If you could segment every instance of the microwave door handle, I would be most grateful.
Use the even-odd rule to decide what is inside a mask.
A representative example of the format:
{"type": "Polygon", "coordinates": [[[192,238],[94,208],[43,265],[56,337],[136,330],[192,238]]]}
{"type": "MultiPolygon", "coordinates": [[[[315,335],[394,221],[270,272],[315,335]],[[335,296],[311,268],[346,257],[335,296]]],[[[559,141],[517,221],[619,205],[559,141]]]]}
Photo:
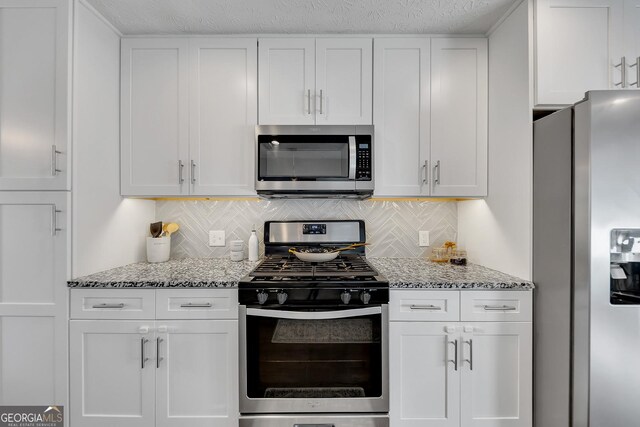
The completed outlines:
{"type": "Polygon", "coordinates": [[[368,308],[351,309],[335,311],[321,312],[290,311],[284,310],[261,309],[251,308],[247,308],[246,312],[247,316],[253,316],[283,319],[304,320],[318,320],[339,319],[363,316],[381,314],[382,310],[381,307],[366,307],[368,308]]]}
{"type": "Polygon", "coordinates": [[[348,180],[355,180],[356,174],[356,136],[348,136],[349,144],[349,173],[348,180]]]}

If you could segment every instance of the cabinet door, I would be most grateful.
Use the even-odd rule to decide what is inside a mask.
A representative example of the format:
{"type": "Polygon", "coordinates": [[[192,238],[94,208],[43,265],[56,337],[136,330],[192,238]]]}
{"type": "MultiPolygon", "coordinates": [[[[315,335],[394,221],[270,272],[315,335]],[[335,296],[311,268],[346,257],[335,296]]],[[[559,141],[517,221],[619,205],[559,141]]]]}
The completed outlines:
{"type": "Polygon", "coordinates": [[[191,195],[255,195],[254,186],[255,177],[254,166],[255,126],[257,122],[257,39],[253,38],[229,39],[220,38],[216,39],[190,39],[189,65],[190,69],[190,162],[191,195]]]}
{"type": "Polygon", "coordinates": [[[188,178],[188,78],[187,71],[188,39],[139,39],[122,39],[121,57],[121,195],[156,196],[189,194],[188,178]]]}
{"type": "Polygon", "coordinates": [[[70,22],[68,1],[58,0],[2,0],[0,4],[0,97],[0,190],[69,190],[71,157],[69,139],[69,66],[70,22]]]}
{"type": "Polygon", "coordinates": [[[563,105],[572,104],[583,99],[586,91],[616,88],[615,84],[621,82],[620,69],[614,66],[620,62],[622,54],[623,0],[537,0],[536,5],[536,105],[563,105]]]}
{"type": "Polygon", "coordinates": [[[630,67],[627,72],[628,74],[627,80],[629,88],[640,88],[640,0],[627,0],[625,3],[624,17],[625,21],[624,27],[625,29],[626,57],[630,67]]]}
{"type": "Polygon", "coordinates": [[[531,322],[513,323],[480,323],[464,324],[462,349],[461,400],[461,427],[530,427],[532,423],[532,326],[531,322]]]}
{"type": "Polygon", "coordinates": [[[454,39],[432,39],[431,49],[432,67],[431,130],[432,196],[487,196],[488,87],[488,62],[487,39],[460,38],[454,39]]]}
{"type": "Polygon", "coordinates": [[[316,46],[316,123],[337,125],[372,124],[372,38],[317,38],[316,46]]]}
{"type": "Polygon", "coordinates": [[[390,414],[391,424],[395,427],[458,427],[460,419],[460,361],[456,354],[456,349],[460,347],[459,337],[454,324],[430,322],[390,322],[390,414]]]}
{"type": "Polygon", "coordinates": [[[157,402],[156,427],[233,427],[238,425],[239,402],[238,380],[238,322],[234,320],[188,320],[164,322],[158,321],[157,352],[157,402]]]}
{"type": "Polygon", "coordinates": [[[428,170],[429,137],[430,127],[429,107],[430,99],[430,39],[376,38],[374,42],[374,95],[375,155],[375,196],[412,196],[429,195],[428,170]]]}
{"type": "Polygon", "coordinates": [[[67,365],[67,299],[69,219],[69,193],[57,192],[0,192],[0,361],[0,405],[64,405],[66,401],[67,365]]]}
{"type": "Polygon", "coordinates": [[[70,427],[154,427],[155,384],[154,335],[150,333],[153,323],[135,321],[109,320],[74,320],[69,322],[70,340],[70,427]]]}
{"type": "Polygon", "coordinates": [[[264,38],[259,40],[259,124],[264,125],[282,125],[315,124],[314,98],[315,94],[315,38],[264,38]]]}

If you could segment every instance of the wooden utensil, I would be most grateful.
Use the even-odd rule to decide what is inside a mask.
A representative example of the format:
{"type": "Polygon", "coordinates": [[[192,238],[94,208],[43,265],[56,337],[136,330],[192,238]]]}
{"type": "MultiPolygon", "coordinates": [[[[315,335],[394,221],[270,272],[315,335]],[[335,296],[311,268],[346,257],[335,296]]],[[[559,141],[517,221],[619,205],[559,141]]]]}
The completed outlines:
{"type": "Polygon", "coordinates": [[[175,223],[163,223],[162,229],[164,234],[165,234],[169,236],[179,230],[179,225],[175,223]]]}

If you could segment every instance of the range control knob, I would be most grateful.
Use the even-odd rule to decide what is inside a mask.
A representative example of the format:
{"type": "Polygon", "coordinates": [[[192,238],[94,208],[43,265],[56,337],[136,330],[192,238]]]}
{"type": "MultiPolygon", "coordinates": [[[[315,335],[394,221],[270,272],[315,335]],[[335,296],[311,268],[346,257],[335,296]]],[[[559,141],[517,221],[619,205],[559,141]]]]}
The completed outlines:
{"type": "Polygon", "coordinates": [[[261,290],[262,291],[258,291],[257,295],[258,301],[260,305],[264,304],[267,300],[268,298],[268,294],[265,292],[261,290]]]}
{"type": "Polygon", "coordinates": [[[341,299],[344,304],[349,304],[349,303],[351,299],[351,295],[349,291],[346,290],[342,292],[340,296],[341,299]]]}
{"type": "Polygon", "coordinates": [[[362,302],[365,305],[369,303],[371,299],[371,294],[367,291],[363,291],[360,295],[360,299],[362,302]]]}
{"type": "Polygon", "coordinates": [[[288,295],[286,292],[282,291],[281,291],[277,294],[277,298],[280,305],[281,303],[281,305],[285,303],[288,297],[288,295]]]}

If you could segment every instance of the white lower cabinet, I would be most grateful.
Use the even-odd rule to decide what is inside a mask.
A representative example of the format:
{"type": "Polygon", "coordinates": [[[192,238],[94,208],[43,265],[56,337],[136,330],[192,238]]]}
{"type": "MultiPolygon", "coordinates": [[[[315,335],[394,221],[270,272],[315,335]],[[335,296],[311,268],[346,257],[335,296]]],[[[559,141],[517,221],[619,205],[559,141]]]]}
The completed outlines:
{"type": "Polygon", "coordinates": [[[0,192],[0,405],[67,405],[67,286],[69,259],[68,255],[70,192],[0,192]]]}
{"type": "Polygon", "coordinates": [[[456,349],[455,341],[458,337],[456,328],[450,324],[434,322],[390,322],[390,384],[391,396],[390,401],[392,422],[394,426],[413,427],[453,427],[460,425],[460,369],[456,367],[455,353],[456,349]]]}
{"type": "Polygon", "coordinates": [[[183,320],[185,321],[157,322],[157,334],[155,339],[157,371],[156,382],[156,427],[185,427],[236,426],[238,415],[238,322],[234,320],[183,320]]]}
{"type": "MultiPolygon", "coordinates": [[[[415,319],[411,319],[412,312],[390,312],[390,427],[530,427],[532,423],[532,328],[531,317],[519,322],[460,322],[437,322],[424,320],[424,304],[407,305],[414,308],[415,319]]],[[[457,306],[456,298],[477,299],[483,294],[492,299],[508,298],[523,307],[531,306],[531,293],[524,291],[451,291],[450,305],[457,306]]],[[[428,299],[429,291],[401,291],[391,291],[390,306],[405,306],[407,301],[428,299]]],[[[460,313],[460,319],[469,317],[463,304],[460,313]]],[[[493,307],[488,305],[488,313],[495,314],[493,307]]]]}
{"type": "MultiPolygon", "coordinates": [[[[156,320],[152,313],[147,320],[71,319],[70,324],[70,427],[154,427],[236,427],[238,422],[238,319],[195,319],[197,313],[189,313],[190,320],[156,320]]],[[[112,290],[110,298],[126,301],[128,292],[140,292],[157,293],[158,307],[166,298],[163,290],[112,290]]],[[[92,290],[72,290],[72,301],[82,302],[92,290]]],[[[232,290],[210,290],[210,294],[229,295],[237,301],[237,294],[232,290]]],[[[119,311],[126,317],[126,307],[114,307],[108,312],[112,318],[119,311]]],[[[190,290],[182,292],[188,300],[190,290]]],[[[203,317],[211,315],[201,310],[203,317]]],[[[97,290],[103,294],[111,290],[97,290]]]]}
{"type": "Polygon", "coordinates": [[[461,353],[462,361],[461,386],[461,426],[466,427],[531,427],[532,408],[532,324],[528,322],[517,323],[513,322],[498,322],[484,323],[463,324],[461,353]]]}
{"type": "Polygon", "coordinates": [[[70,321],[70,425],[92,427],[145,427],[154,425],[155,391],[155,360],[153,360],[153,321],[93,320],[70,321]]]}

